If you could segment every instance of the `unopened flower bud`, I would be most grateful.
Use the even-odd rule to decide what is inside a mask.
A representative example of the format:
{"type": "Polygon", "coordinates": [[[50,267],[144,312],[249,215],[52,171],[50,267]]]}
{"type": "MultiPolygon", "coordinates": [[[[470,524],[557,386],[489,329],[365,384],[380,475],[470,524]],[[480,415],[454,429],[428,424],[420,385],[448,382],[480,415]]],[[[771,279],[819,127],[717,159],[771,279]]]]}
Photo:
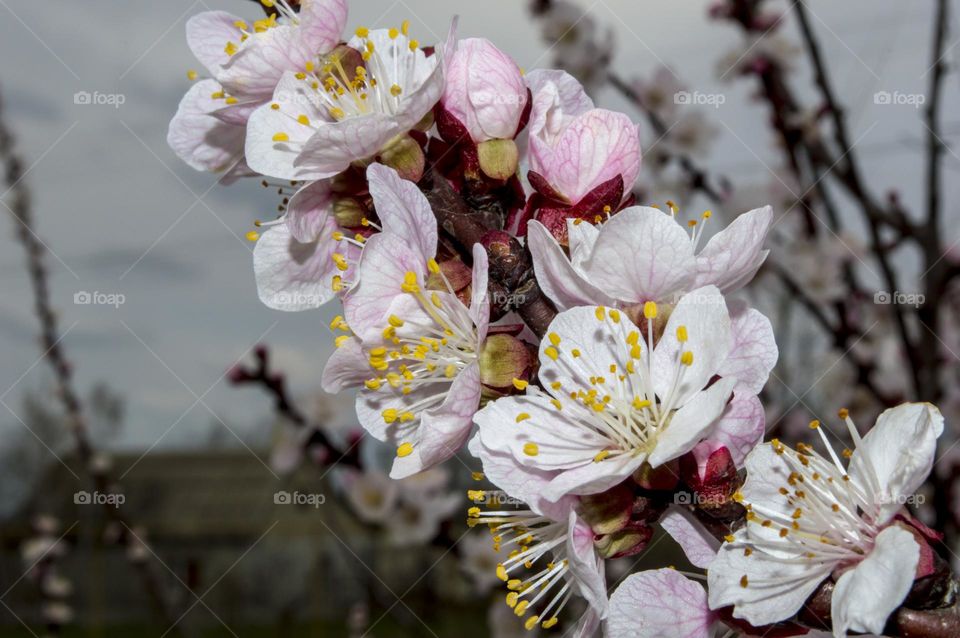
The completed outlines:
{"type": "Polygon", "coordinates": [[[594,545],[599,555],[605,559],[618,558],[634,555],[644,550],[653,534],[652,528],[643,525],[629,528],[611,534],[603,535],[595,539],[594,545]]]}
{"type": "Polygon", "coordinates": [[[625,483],[621,484],[603,493],[582,496],[580,502],[581,508],[580,512],[581,516],[591,527],[596,534],[610,534],[622,530],[630,521],[634,500],[633,492],[625,483]]]}
{"type": "Polygon", "coordinates": [[[481,169],[486,176],[492,179],[505,181],[517,173],[519,162],[519,152],[515,142],[511,139],[497,139],[485,141],[477,145],[478,158],[481,169]]]}
{"type": "Polygon", "coordinates": [[[672,460],[656,468],[652,468],[646,461],[639,469],[634,472],[633,479],[638,485],[646,489],[655,490],[672,490],[678,485],[679,477],[678,464],[676,460],[672,460]]]}
{"type": "Polygon", "coordinates": [[[402,178],[416,183],[422,178],[425,167],[426,158],[421,147],[410,135],[404,134],[389,142],[379,153],[378,160],[383,164],[395,169],[402,178]]]}
{"type": "Polygon", "coordinates": [[[484,385],[495,388],[512,388],[514,379],[524,379],[528,378],[533,361],[524,342],[508,334],[496,334],[487,337],[481,348],[479,363],[481,381],[484,385]]]}
{"type": "Polygon", "coordinates": [[[338,225],[342,228],[352,228],[361,226],[363,218],[368,214],[365,209],[356,199],[349,197],[343,197],[335,200],[333,204],[333,213],[338,225]]]}

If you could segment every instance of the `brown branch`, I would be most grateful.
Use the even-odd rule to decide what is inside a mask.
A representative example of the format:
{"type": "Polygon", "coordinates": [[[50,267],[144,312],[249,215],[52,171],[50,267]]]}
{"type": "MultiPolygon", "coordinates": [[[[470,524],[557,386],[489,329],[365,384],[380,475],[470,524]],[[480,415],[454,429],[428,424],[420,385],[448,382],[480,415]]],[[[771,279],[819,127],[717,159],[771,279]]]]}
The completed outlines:
{"type": "Polygon", "coordinates": [[[323,452],[326,464],[347,466],[360,469],[359,446],[354,444],[343,450],[331,441],[319,424],[313,423],[290,398],[286,386],[286,377],[281,373],[273,371],[270,366],[269,350],[264,345],[258,345],[254,351],[255,366],[238,364],[229,372],[229,381],[236,386],[251,384],[260,386],[273,398],[275,412],[299,428],[308,428],[312,431],[305,443],[306,448],[316,448],[323,452]]]}
{"type": "MultiPolygon", "coordinates": [[[[44,261],[46,248],[35,232],[30,194],[24,182],[23,164],[16,152],[14,136],[2,118],[3,105],[0,100],[0,152],[7,191],[10,195],[10,203],[2,202],[17,224],[16,237],[23,246],[27,257],[26,265],[34,298],[34,309],[39,325],[43,358],[53,371],[56,385],[56,394],[64,411],[66,422],[83,469],[91,476],[97,491],[104,493],[118,493],[121,489],[96,462],[94,449],[89,437],[82,402],[73,384],[73,369],[65,354],[56,315],[51,304],[48,273],[44,261]]],[[[182,636],[187,633],[178,625],[182,615],[165,591],[157,564],[152,562],[135,561],[135,565],[152,603],[172,631],[182,636]]],[[[121,540],[129,545],[134,542],[128,534],[133,525],[111,504],[105,503],[103,509],[108,520],[122,526],[123,532],[121,540]]]]}

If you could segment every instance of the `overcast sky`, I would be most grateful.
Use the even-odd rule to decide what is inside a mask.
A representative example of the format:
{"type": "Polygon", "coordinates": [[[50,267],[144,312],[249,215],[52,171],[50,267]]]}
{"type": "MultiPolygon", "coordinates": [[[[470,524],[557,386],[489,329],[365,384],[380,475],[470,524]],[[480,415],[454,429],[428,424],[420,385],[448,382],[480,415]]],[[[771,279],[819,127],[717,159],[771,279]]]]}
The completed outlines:
{"type": "MultiPolygon", "coordinates": [[[[54,300],[66,335],[64,342],[84,390],[102,380],[126,396],[130,411],[124,446],[177,446],[206,439],[211,423],[220,420],[242,433],[269,417],[269,404],[252,390],[230,389],[221,375],[259,340],[272,344],[299,392],[314,389],[333,342],[326,326],[336,309],[290,315],[266,309],[256,298],[249,243],[242,238],[254,219],[269,217],[277,201],[252,181],[219,188],[211,175],[197,173],[180,163],[165,144],[167,124],[188,84],[184,71],[196,67],[184,40],[185,18],[202,10],[222,8],[252,19],[258,6],[242,0],[119,2],[107,0],[0,0],[4,36],[0,41],[0,83],[8,118],[30,170],[25,178],[33,192],[39,234],[49,247],[54,300]],[[123,294],[126,302],[118,307],[73,304],[79,291],[123,294]],[[74,104],[76,92],[123,96],[122,106],[74,104]]],[[[873,185],[900,188],[906,202],[921,201],[920,113],[910,106],[874,106],[873,94],[877,91],[925,92],[932,2],[921,0],[813,0],[809,1],[835,82],[848,99],[854,133],[873,185]]],[[[597,22],[613,29],[617,50],[614,66],[627,76],[669,64],[696,90],[725,93],[726,103],[714,113],[721,135],[713,153],[701,161],[740,184],[769,181],[773,155],[763,109],[749,102],[752,84],[742,81],[724,83],[717,80],[717,60],[740,42],[736,30],[706,20],[707,1],[582,0],[580,4],[597,22]]],[[[460,34],[489,37],[527,69],[549,65],[550,55],[520,0],[366,0],[351,3],[350,27],[398,25],[406,17],[423,43],[440,38],[455,11],[461,15],[460,34]]],[[[0,389],[4,403],[18,411],[22,392],[46,387],[50,377],[37,361],[36,331],[20,245],[13,241],[11,220],[5,217],[6,230],[0,236],[0,352],[0,389]]],[[[947,157],[947,211],[955,221],[959,159],[951,151],[947,157]]],[[[956,133],[957,79],[949,78],[945,100],[946,131],[956,133]]],[[[14,417],[0,408],[0,424],[19,428],[14,417]]],[[[614,95],[602,94],[599,101],[611,107],[623,106],[614,95]]],[[[956,61],[960,46],[947,55],[956,61]]]]}

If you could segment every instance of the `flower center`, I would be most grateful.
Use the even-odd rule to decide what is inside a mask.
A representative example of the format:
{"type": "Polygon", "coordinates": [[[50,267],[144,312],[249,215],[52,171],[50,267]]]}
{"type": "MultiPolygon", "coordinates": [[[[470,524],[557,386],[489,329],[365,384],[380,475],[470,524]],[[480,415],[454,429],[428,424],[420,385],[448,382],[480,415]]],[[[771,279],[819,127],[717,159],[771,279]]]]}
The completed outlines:
{"type": "MultiPolygon", "coordinates": [[[[555,332],[548,335],[551,344],[543,352],[552,359],[567,358],[571,364],[568,368],[574,388],[567,388],[558,380],[548,384],[555,397],[553,404],[555,409],[562,410],[562,392],[585,407],[593,417],[583,423],[609,440],[609,448],[598,453],[593,461],[598,462],[617,454],[626,453],[636,454],[648,453],[655,447],[657,435],[668,427],[679,402],[679,389],[686,370],[693,362],[693,353],[682,346],[689,340],[686,326],[678,326],[676,334],[680,347],[675,355],[672,382],[667,391],[660,397],[654,389],[652,360],[654,324],[657,314],[657,303],[646,302],[643,312],[647,323],[646,342],[638,329],[627,332],[624,342],[615,347],[624,354],[620,361],[612,361],[606,371],[595,370],[587,377],[575,360],[583,355],[578,348],[562,348],[561,338],[555,332]]],[[[595,315],[600,323],[619,324],[623,318],[619,310],[598,306],[595,315]]],[[[611,334],[622,334],[615,326],[611,334]]]]}

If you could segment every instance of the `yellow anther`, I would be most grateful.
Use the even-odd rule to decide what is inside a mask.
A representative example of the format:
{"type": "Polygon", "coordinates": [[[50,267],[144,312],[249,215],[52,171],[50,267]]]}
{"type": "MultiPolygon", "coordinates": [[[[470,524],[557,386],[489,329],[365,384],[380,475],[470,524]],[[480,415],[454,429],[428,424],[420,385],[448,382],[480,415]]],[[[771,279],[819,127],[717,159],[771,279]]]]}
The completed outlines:
{"type": "Polygon", "coordinates": [[[610,453],[608,450],[603,450],[598,452],[593,459],[593,461],[598,463],[604,460],[609,457],[610,453]]]}
{"type": "Polygon", "coordinates": [[[542,628],[547,629],[551,628],[559,622],[558,617],[555,616],[543,622],[541,625],[542,628]]]}
{"type": "Polygon", "coordinates": [[[620,313],[617,309],[612,309],[609,311],[609,315],[614,324],[619,323],[620,319],[620,313]]]}
{"type": "Polygon", "coordinates": [[[561,340],[559,335],[555,332],[551,332],[548,336],[550,343],[555,346],[559,346],[561,340]]]}
{"type": "Polygon", "coordinates": [[[531,456],[537,456],[539,452],[539,449],[537,444],[530,442],[523,445],[523,451],[526,455],[531,456]]]}
{"type": "Polygon", "coordinates": [[[198,74],[197,71],[191,69],[187,71],[186,75],[187,75],[188,80],[193,81],[194,81],[198,78],[198,74]]]}
{"type": "Polygon", "coordinates": [[[335,346],[339,348],[343,346],[350,338],[348,335],[340,335],[335,338],[335,346]]]}
{"type": "Polygon", "coordinates": [[[413,452],[413,445],[408,442],[403,442],[397,449],[397,456],[401,458],[408,456],[413,452]]]}
{"type": "Polygon", "coordinates": [[[251,230],[247,232],[245,236],[248,241],[254,242],[258,240],[260,236],[260,234],[256,231],[251,230]]]}
{"type": "Polygon", "coordinates": [[[575,358],[579,358],[581,355],[581,353],[579,349],[574,349],[571,351],[571,355],[575,358]]]}
{"type": "Polygon", "coordinates": [[[733,534],[728,534],[724,536],[724,540],[731,543],[734,542],[735,538],[733,534]]]}
{"type": "Polygon", "coordinates": [[[686,326],[681,325],[677,328],[676,332],[677,340],[681,343],[685,343],[688,339],[688,334],[686,326]]]}
{"type": "Polygon", "coordinates": [[[539,622],[539,616],[534,615],[530,617],[526,620],[524,625],[527,630],[533,630],[539,622]]]}
{"type": "Polygon", "coordinates": [[[233,55],[237,52],[238,48],[236,44],[232,41],[228,41],[224,48],[224,52],[229,56],[233,55]]]}
{"type": "Polygon", "coordinates": [[[481,472],[472,472],[471,476],[474,481],[480,481],[484,479],[484,474],[481,472]]]}
{"type": "Polygon", "coordinates": [[[401,291],[411,293],[416,293],[420,290],[415,272],[407,271],[404,277],[404,281],[401,286],[401,291]]]}
{"type": "Polygon", "coordinates": [[[706,209],[702,215],[703,219],[709,219],[712,215],[712,211],[708,209],[707,211],[706,209]]]}
{"type": "Polygon", "coordinates": [[[310,124],[309,118],[304,114],[302,114],[298,116],[297,120],[300,124],[305,126],[309,126],[310,124]]]}
{"type": "Polygon", "coordinates": [[[388,31],[388,35],[390,39],[396,39],[400,33],[398,29],[394,28],[391,27],[388,31]]]}
{"type": "Polygon", "coordinates": [[[638,331],[631,331],[628,335],[626,340],[627,344],[632,345],[637,345],[640,336],[638,331]]]}
{"type": "Polygon", "coordinates": [[[398,85],[397,84],[393,84],[390,88],[390,92],[392,96],[396,97],[400,96],[402,92],[402,88],[398,85]]]}
{"type": "Polygon", "coordinates": [[[365,381],[365,388],[372,390],[378,390],[381,386],[381,382],[377,379],[370,379],[365,381]]]}
{"type": "Polygon", "coordinates": [[[643,311],[644,317],[649,320],[656,319],[658,310],[656,303],[652,301],[648,301],[644,303],[643,311]]]}
{"type": "Polygon", "coordinates": [[[225,93],[222,91],[216,91],[218,92],[213,92],[211,95],[211,99],[222,99],[225,97],[225,93]]]}
{"type": "Polygon", "coordinates": [[[409,43],[409,48],[411,51],[415,51],[419,48],[420,44],[418,40],[414,39],[412,39],[409,43]]]}
{"type": "Polygon", "coordinates": [[[355,30],[355,35],[360,38],[364,38],[368,37],[369,33],[369,29],[361,26],[355,30]]]}
{"type": "Polygon", "coordinates": [[[603,306],[598,306],[595,310],[595,315],[598,321],[605,321],[606,311],[603,306]]]}
{"type": "Polygon", "coordinates": [[[748,577],[745,573],[739,581],[742,588],[747,588],[748,586],[749,580],[748,582],[748,577]]]}
{"type": "Polygon", "coordinates": [[[283,132],[277,132],[272,138],[272,142],[285,142],[289,141],[289,135],[283,132]]]}
{"type": "Polygon", "coordinates": [[[544,354],[553,360],[558,360],[559,353],[556,348],[552,346],[548,346],[548,347],[544,349],[544,354]]]}
{"type": "Polygon", "coordinates": [[[562,406],[561,402],[557,399],[551,399],[551,402],[554,407],[558,410],[562,410],[562,406]]]}
{"type": "Polygon", "coordinates": [[[334,253],[332,256],[332,260],[333,260],[338,270],[343,271],[348,271],[349,265],[344,255],[339,253],[334,253]]]}
{"type": "Polygon", "coordinates": [[[230,96],[225,99],[225,103],[229,105],[233,105],[238,103],[238,99],[234,96],[230,96]]]}
{"type": "Polygon", "coordinates": [[[634,345],[631,347],[630,354],[631,358],[636,359],[641,359],[641,347],[638,345],[634,345]]]}
{"type": "Polygon", "coordinates": [[[447,378],[452,378],[456,376],[457,370],[457,366],[452,363],[446,366],[444,373],[447,378]]]}
{"type": "Polygon", "coordinates": [[[273,110],[279,110],[280,108],[280,104],[276,103],[271,103],[270,108],[273,110]]]}
{"type": "Polygon", "coordinates": [[[531,415],[528,413],[521,413],[517,415],[516,419],[516,423],[520,423],[526,420],[531,418],[531,415]]]}
{"type": "Polygon", "coordinates": [[[838,414],[839,418],[844,419],[844,420],[848,418],[849,414],[849,410],[846,408],[841,408],[838,412],[838,414]]]}
{"type": "Polygon", "coordinates": [[[441,269],[438,263],[435,259],[431,258],[427,263],[428,270],[434,274],[440,274],[441,269]]]}
{"type": "Polygon", "coordinates": [[[508,576],[507,571],[503,564],[498,564],[496,570],[496,574],[499,579],[505,582],[508,580],[508,576]]]}
{"type": "Polygon", "coordinates": [[[680,360],[681,364],[687,366],[691,366],[693,362],[693,351],[684,351],[681,356],[680,360]]]}
{"type": "Polygon", "coordinates": [[[529,384],[528,381],[517,378],[513,378],[512,383],[514,387],[518,390],[525,390],[529,384]]]}
{"type": "Polygon", "coordinates": [[[401,24],[401,30],[402,34],[406,36],[407,35],[409,34],[409,30],[410,24],[409,20],[403,20],[401,24]]]}
{"type": "Polygon", "coordinates": [[[395,328],[398,328],[404,326],[404,321],[400,318],[395,315],[390,315],[388,319],[389,325],[395,328]]]}
{"type": "Polygon", "coordinates": [[[476,502],[481,502],[485,500],[486,496],[485,491],[481,490],[468,490],[467,495],[470,500],[476,502]]]}
{"type": "Polygon", "coordinates": [[[632,407],[636,410],[642,410],[647,408],[651,406],[652,402],[649,400],[636,397],[632,403],[632,407]]]}
{"type": "Polygon", "coordinates": [[[382,417],[385,423],[390,424],[394,423],[398,418],[399,414],[397,409],[393,408],[389,408],[382,411],[382,417]]]}
{"type": "Polygon", "coordinates": [[[260,0],[262,5],[267,8],[273,8],[275,4],[275,0],[260,0]]]}
{"type": "Polygon", "coordinates": [[[810,421],[809,426],[810,428],[815,430],[819,428],[820,426],[820,421],[816,419],[810,421]]]}
{"type": "Polygon", "coordinates": [[[507,588],[512,591],[516,591],[520,589],[522,582],[518,579],[510,579],[507,583],[507,588]]]}

